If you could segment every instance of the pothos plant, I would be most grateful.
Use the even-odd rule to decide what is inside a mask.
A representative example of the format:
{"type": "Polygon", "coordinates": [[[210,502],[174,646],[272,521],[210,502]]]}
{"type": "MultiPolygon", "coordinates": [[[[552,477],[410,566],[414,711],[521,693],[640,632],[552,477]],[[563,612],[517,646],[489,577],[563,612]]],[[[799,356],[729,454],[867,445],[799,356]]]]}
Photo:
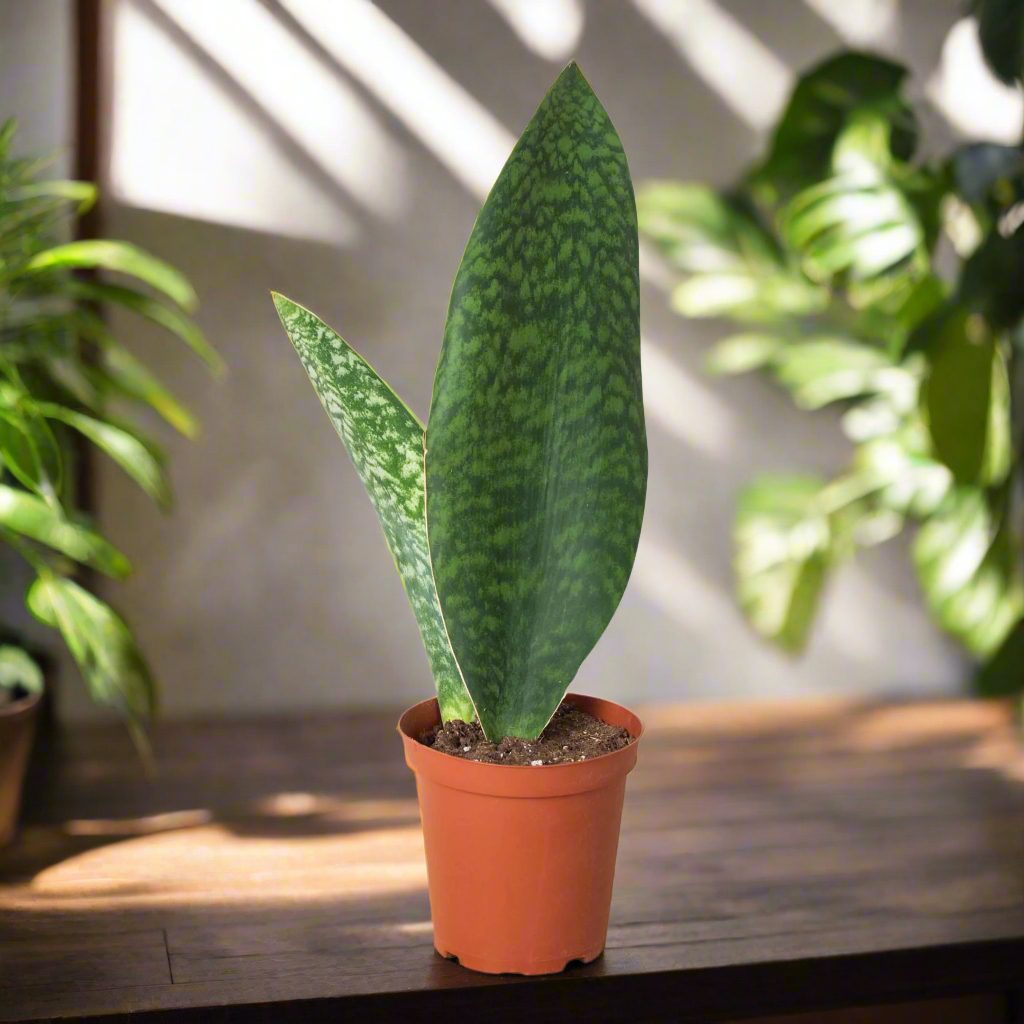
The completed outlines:
{"type": "MultiPolygon", "coordinates": [[[[765,370],[806,411],[840,403],[843,429],[855,448],[849,469],[833,481],[807,474],[762,476],[740,494],[734,529],[736,583],[740,604],[756,630],[788,651],[803,648],[829,572],[857,549],[886,541],[910,522],[921,523],[913,543],[913,560],[927,605],[941,626],[957,637],[978,660],[980,691],[994,695],[1024,692],[1024,461],[1024,205],[1024,156],[1020,147],[971,142],[938,159],[915,159],[919,128],[905,93],[907,69],[868,53],[842,52],[801,76],[764,155],[734,186],[721,192],[699,184],[652,182],[638,196],[640,226],[681,274],[669,301],[686,317],[720,317],[734,321],[740,329],[709,350],[706,367],[715,374],[765,370]]],[[[1016,26],[994,66],[1006,82],[1021,77],[1023,5],[987,1],[979,6],[986,55],[1003,35],[991,26],[992,8],[1017,9],[1016,26]]]]}
{"type": "Polygon", "coordinates": [[[646,494],[647,453],[640,370],[637,227],[632,186],[620,139],[575,62],[559,76],[520,138],[478,216],[453,285],[426,428],[358,353],[312,313],[280,295],[273,296],[282,321],[373,502],[424,641],[444,720],[479,721],[487,738],[537,738],[553,714],[585,657],[603,633],[624,591],[635,558],[646,494]]]}
{"type": "MultiPolygon", "coordinates": [[[[28,561],[36,576],[27,594],[28,609],[45,624],[60,632],[94,699],[124,714],[137,737],[156,704],[156,687],[149,668],[122,617],[75,579],[77,563],[115,579],[124,579],[132,569],[127,558],[102,535],[76,502],[77,463],[72,434],[108,455],[162,508],[169,504],[171,494],[161,449],[123,415],[145,406],[153,410],[180,433],[192,437],[197,422],[153,374],[122,345],[98,313],[102,304],[118,305],[160,325],[185,342],[216,371],[219,359],[188,314],[197,304],[193,288],[175,268],[127,243],[109,240],[65,241],[74,212],[85,212],[97,199],[97,188],[88,182],[41,179],[40,173],[48,161],[13,156],[14,120],[0,127],[0,542],[28,561]],[[116,282],[99,276],[103,270],[117,273],[116,282]]],[[[0,696],[42,689],[42,672],[13,629],[0,622],[0,696]]]]}

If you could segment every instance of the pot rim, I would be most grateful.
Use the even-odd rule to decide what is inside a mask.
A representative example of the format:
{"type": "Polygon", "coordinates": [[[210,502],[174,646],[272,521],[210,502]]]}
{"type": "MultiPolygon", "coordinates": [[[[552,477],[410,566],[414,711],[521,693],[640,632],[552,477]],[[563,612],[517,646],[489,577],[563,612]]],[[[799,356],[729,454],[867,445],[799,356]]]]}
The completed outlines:
{"type": "Polygon", "coordinates": [[[25,696],[17,699],[12,702],[0,706],[0,718],[11,719],[29,715],[37,708],[43,697],[43,693],[30,693],[25,696]]]}
{"type": "Polygon", "coordinates": [[[601,719],[625,727],[633,740],[627,746],[589,760],[542,766],[493,764],[466,760],[423,745],[418,738],[420,733],[441,719],[436,696],[415,704],[403,713],[396,727],[402,739],[407,763],[414,773],[451,788],[495,796],[518,797],[562,796],[603,787],[627,775],[635,765],[638,745],[644,731],[643,722],[636,714],[616,702],[579,693],[567,693],[563,699],[573,699],[585,711],[601,719]]]}

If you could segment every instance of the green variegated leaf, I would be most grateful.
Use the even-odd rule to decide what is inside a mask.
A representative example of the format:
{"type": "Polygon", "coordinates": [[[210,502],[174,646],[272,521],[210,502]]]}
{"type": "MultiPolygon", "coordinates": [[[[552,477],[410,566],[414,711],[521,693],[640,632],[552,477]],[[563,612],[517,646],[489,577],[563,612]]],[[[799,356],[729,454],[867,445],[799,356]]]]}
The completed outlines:
{"type": "Polygon", "coordinates": [[[426,432],[426,499],[430,549],[440,603],[453,649],[487,737],[537,737],[616,609],[631,572],[642,521],[647,477],[647,450],[641,390],[636,212],[626,158],[609,118],[574,62],[559,76],[519,140],[479,215],[454,283],[426,432]]]}
{"type": "Polygon", "coordinates": [[[136,725],[146,722],[156,710],[157,688],[148,666],[125,623],[110,607],[69,579],[51,575],[38,578],[30,589],[27,598],[29,609],[41,622],[60,631],[95,701],[115,708],[136,725]]]}
{"type": "Polygon", "coordinates": [[[437,600],[431,568],[424,513],[423,427],[403,402],[354,350],[312,313],[281,295],[274,294],[274,301],[285,328],[324,407],[347,448],[377,512],[398,571],[419,626],[436,685],[443,719],[474,720],[474,709],[451,652],[437,600]]]}
{"type": "Polygon", "coordinates": [[[0,526],[30,539],[49,546],[78,561],[83,562],[115,578],[125,578],[130,572],[130,564],[125,556],[101,536],[84,526],[68,521],[57,509],[31,494],[0,484],[0,526]]]}

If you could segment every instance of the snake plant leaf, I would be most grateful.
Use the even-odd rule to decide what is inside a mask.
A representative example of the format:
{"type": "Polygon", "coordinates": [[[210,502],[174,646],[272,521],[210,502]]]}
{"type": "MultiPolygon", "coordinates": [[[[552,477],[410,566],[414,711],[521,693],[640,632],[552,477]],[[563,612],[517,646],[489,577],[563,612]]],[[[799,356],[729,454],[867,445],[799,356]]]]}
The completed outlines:
{"type": "Polygon", "coordinates": [[[31,694],[41,693],[44,685],[44,678],[41,668],[23,649],[10,645],[0,645],[0,689],[11,689],[19,688],[31,694]]]}
{"type": "Polygon", "coordinates": [[[27,603],[30,611],[44,624],[60,631],[95,701],[115,708],[133,723],[142,724],[155,714],[157,702],[157,687],[148,665],[124,621],[106,604],[69,579],[48,574],[37,579],[28,592],[27,603]]]}
{"type": "Polygon", "coordinates": [[[820,594],[835,556],[833,526],[819,498],[826,484],[821,479],[809,476],[767,476],[756,479],[744,489],[738,501],[734,530],[734,567],[739,604],[756,631],[787,652],[799,652],[805,646],[820,594]]]}
{"type": "Polygon", "coordinates": [[[397,570],[419,627],[437,690],[443,720],[474,721],[474,707],[463,684],[446,635],[434,585],[427,541],[424,507],[423,428],[416,417],[373,369],[327,325],[306,309],[276,293],[272,296],[286,331],[305,368],[316,393],[349,452],[378,515],[397,570]]]}
{"type": "Polygon", "coordinates": [[[73,559],[85,563],[114,578],[123,579],[129,575],[131,568],[129,561],[123,554],[101,536],[83,525],[69,521],[59,510],[32,494],[0,484],[0,527],[53,548],[73,559]]]}
{"type": "Polygon", "coordinates": [[[938,510],[922,525],[913,545],[914,564],[929,608],[941,625],[960,640],[975,655],[984,658],[992,656],[1004,642],[1024,610],[1024,573],[1019,546],[1009,521],[997,522],[987,504],[984,492],[975,487],[959,487],[952,490],[938,510]]]}
{"type": "Polygon", "coordinates": [[[647,449],[641,389],[637,233],[634,197],[625,156],[611,121],[574,62],[558,77],[513,150],[477,219],[454,283],[426,432],[426,503],[430,550],[440,604],[454,653],[488,739],[538,737],[617,607],[632,569],[643,516],[647,475],[647,449]]]}

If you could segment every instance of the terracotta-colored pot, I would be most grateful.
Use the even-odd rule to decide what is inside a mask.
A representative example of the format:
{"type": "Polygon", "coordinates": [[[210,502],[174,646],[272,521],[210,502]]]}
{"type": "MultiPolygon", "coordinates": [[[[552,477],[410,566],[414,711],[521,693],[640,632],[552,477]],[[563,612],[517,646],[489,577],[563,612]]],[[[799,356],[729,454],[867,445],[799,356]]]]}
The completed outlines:
{"type": "Polygon", "coordinates": [[[0,707],[0,845],[9,842],[15,831],[28,759],[34,737],[41,699],[39,694],[28,696],[0,707]]]}
{"type": "MultiPolygon", "coordinates": [[[[409,708],[398,723],[408,765],[415,773],[424,838],[435,949],[444,957],[455,957],[465,967],[488,973],[542,974],[560,972],[570,961],[591,961],[601,954],[605,944],[626,777],[636,763],[638,742],[588,761],[542,766],[495,765],[464,760],[420,744],[417,737],[440,722],[436,698],[409,708]]],[[[644,729],[638,717],[616,703],[583,695],[569,695],[579,708],[604,722],[624,727],[637,741],[644,729]]]]}

